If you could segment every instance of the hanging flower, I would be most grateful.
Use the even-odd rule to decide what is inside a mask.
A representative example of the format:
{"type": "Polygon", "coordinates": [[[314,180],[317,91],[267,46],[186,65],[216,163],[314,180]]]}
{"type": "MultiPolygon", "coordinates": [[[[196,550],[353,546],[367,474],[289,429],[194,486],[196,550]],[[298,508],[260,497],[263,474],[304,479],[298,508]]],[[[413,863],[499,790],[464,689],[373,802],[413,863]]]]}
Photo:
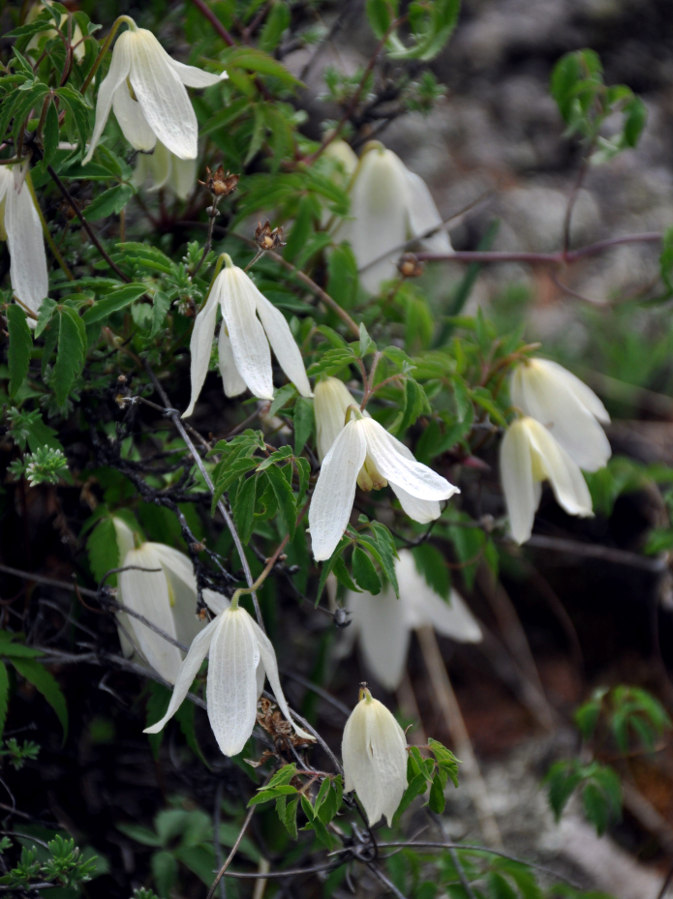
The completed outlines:
{"type": "Polygon", "coordinates": [[[356,485],[365,490],[379,489],[390,484],[404,511],[415,521],[426,523],[439,517],[441,511],[439,503],[460,492],[458,488],[423,464],[416,461],[406,446],[391,435],[375,420],[362,414],[357,406],[350,406],[347,413],[354,416],[341,430],[324,458],[309,509],[309,528],[311,533],[314,558],[318,561],[327,559],[331,556],[347,526],[354,500],[356,485]]]}
{"type": "Polygon", "coordinates": [[[443,222],[428,188],[421,178],[407,169],[397,155],[377,142],[371,142],[365,146],[350,186],[350,214],[335,230],[334,237],[336,241],[346,240],[350,243],[358,265],[362,284],[371,293],[377,293],[381,282],[396,276],[396,262],[405,243],[414,238],[421,239],[427,251],[444,254],[452,252],[450,240],[443,226],[443,222]]]}
{"type": "MultiPolygon", "coordinates": [[[[133,532],[120,518],[114,517],[113,522],[120,557],[119,598],[123,606],[139,614],[176,641],[189,645],[205,624],[196,614],[197,586],[191,561],[181,552],[161,543],[145,542],[136,548],[133,532]]],[[[137,648],[144,659],[168,682],[174,683],[184,655],[178,647],[134,616],[120,610],[117,614],[123,651],[129,656],[137,648]]]]}
{"type": "Polygon", "coordinates": [[[407,758],[405,733],[387,708],[372,696],[369,690],[363,685],[358,703],[353,710],[345,725],[342,742],[342,753],[344,772],[344,791],[355,790],[363,806],[370,826],[374,826],[384,814],[389,827],[407,786],[407,758]]]}
{"type": "Polygon", "coordinates": [[[524,417],[513,422],[506,431],[500,447],[500,466],[501,478],[513,539],[520,544],[530,539],[535,514],[541,498],[541,482],[548,479],[557,501],[568,514],[587,518],[592,515],[592,501],[587,485],[577,464],[556,440],[551,431],[532,417],[524,417]]]}
{"type": "Polygon", "coordinates": [[[581,469],[592,472],[604,467],[611,454],[610,444],[601,426],[610,422],[609,414],[596,394],[572,373],[551,360],[531,358],[515,368],[510,381],[510,393],[512,402],[525,415],[531,416],[549,429],[555,439],[581,469]]]}
{"type": "Polygon", "coordinates": [[[139,188],[148,183],[152,185],[147,189],[153,193],[167,186],[179,199],[184,200],[190,195],[196,182],[196,159],[181,159],[167,149],[161,142],[158,140],[152,153],[139,153],[137,158],[132,180],[135,186],[139,188]]]}
{"type": "Polygon", "coordinates": [[[31,189],[27,165],[0,165],[0,239],[7,240],[10,257],[10,280],[13,292],[21,303],[36,315],[49,290],[47,265],[41,221],[31,189]]]}
{"type": "Polygon", "coordinates": [[[298,735],[311,742],[314,738],[293,721],[281,687],[275,653],[271,642],[246,610],[236,604],[229,605],[224,598],[203,593],[204,598],[216,616],[193,641],[177,676],[173,693],[165,715],[160,721],[145,730],[146,733],[158,733],[175,713],[183,701],[206,655],[209,659],[206,693],[207,712],[212,729],[221,751],[225,756],[233,756],[241,752],[250,736],[256,722],[258,698],[262,691],[266,674],[279,707],[298,735]]]}
{"type": "Polygon", "coordinates": [[[482,638],[481,629],[459,594],[452,588],[448,602],[434,591],[417,568],[412,551],[401,549],[394,565],[399,587],[399,600],[390,584],[378,594],[346,592],[345,603],[351,614],[351,624],[345,633],[353,638],[357,636],[366,664],[382,686],[389,690],[397,689],[401,681],[406,662],[411,631],[430,625],[439,633],[460,642],[479,642],[482,638]]]}
{"type": "MultiPolygon", "coordinates": [[[[317,382],[314,391],[314,413],[316,425],[316,446],[319,460],[321,464],[336,438],[345,426],[348,409],[352,406],[358,407],[358,403],[340,379],[329,377],[317,382]]],[[[371,417],[365,410],[362,414],[366,417],[371,417]]]]}
{"type": "Polygon", "coordinates": [[[124,16],[123,21],[130,27],[116,39],[108,73],[99,86],[94,129],[88,152],[83,161],[84,165],[91,159],[112,108],[125,137],[136,150],[151,151],[159,139],[171,153],[182,159],[196,159],[198,133],[196,116],[184,86],[202,88],[210,86],[229,76],[224,72],[219,75],[208,73],[197,67],[185,65],[171,58],[149,30],[137,27],[131,18],[124,16]]]}
{"type": "Polygon", "coordinates": [[[223,254],[224,266],[215,279],[206,303],[196,317],[190,343],[191,361],[191,401],[183,417],[191,415],[207,375],[215,329],[218,306],[221,311],[223,320],[218,341],[220,371],[225,394],[229,396],[237,396],[247,388],[259,399],[273,399],[271,348],[285,374],[303,396],[312,396],[301,354],[283,314],[264,297],[247,274],[234,264],[228,254],[223,254]]]}

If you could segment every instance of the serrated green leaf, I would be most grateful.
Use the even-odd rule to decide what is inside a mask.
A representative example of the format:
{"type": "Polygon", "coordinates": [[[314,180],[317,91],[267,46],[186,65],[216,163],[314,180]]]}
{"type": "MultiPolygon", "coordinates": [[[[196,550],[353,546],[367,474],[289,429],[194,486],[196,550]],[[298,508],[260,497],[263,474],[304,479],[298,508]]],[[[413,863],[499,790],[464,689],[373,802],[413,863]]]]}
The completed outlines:
{"type": "Polygon", "coordinates": [[[51,163],[58,146],[59,138],[59,128],[58,113],[54,103],[50,102],[47,109],[43,132],[43,147],[44,163],[47,165],[51,163]]]}
{"type": "Polygon", "coordinates": [[[61,725],[63,733],[64,742],[68,731],[68,714],[65,698],[58,683],[50,672],[40,663],[33,659],[20,659],[13,655],[10,660],[18,672],[41,693],[56,714],[61,725]]]}
{"type": "Polygon", "coordinates": [[[249,541],[252,533],[256,502],[257,479],[254,475],[241,481],[237,490],[235,500],[232,504],[232,508],[235,522],[241,541],[245,546],[249,541]]]}
{"type": "Polygon", "coordinates": [[[96,221],[118,213],[122,210],[129,200],[136,192],[135,188],[131,184],[123,183],[107,189],[100,194],[88,205],[84,211],[84,216],[90,221],[96,221]]]}
{"type": "Polygon", "coordinates": [[[300,456],[313,431],[314,423],[314,419],[313,404],[311,400],[305,397],[299,396],[295,402],[293,418],[294,426],[294,452],[296,456],[300,456]]]}
{"type": "Polygon", "coordinates": [[[112,519],[104,516],[91,532],[86,543],[89,565],[97,583],[101,583],[106,573],[120,566],[119,552],[114,525],[112,519]]]}
{"type": "Polygon", "coordinates": [[[438,771],[433,779],[430,790],[428,803],[431,810],[437,814],[442,814],[446,804],[446,800],[444,794],[444,788],[446,780],[446,775],[442,775],[442,773],[438,771]]]}
{"type": "Polygon", "coordinates": [[[371,594],[378,594],[381,589],[381,581],[377,571],[370,557],[359,545],[354,548],[351,564],[352,572],[356,581],[361,588],[371,594]]]}
{"type": "Polygon", "coordinates": [[[27,377],[32,349],[32,339],[25,312],[17,305],[13,303],[7,307],[7,316],[9,336],[8,353],[8,363],[10,379],[9,386],[10,397],[14,398],[27,377]]]}
{"type": "Polygon", "coordinates": [[[111,292],[99,300],[84,313],[83,320],[87,326],[107,318],[115,312],[124,308],[146,293],[147,289],[144,284],[136,283],[130,283],[111,292]]]}
{"type": "Polygon", "coordinates": [[[299,802],[298,796],[290,799],[286,796],[281,796],[276,799],[276,812],[281,822],[286,829],[291,839],[297,840],[298,836],[297,821],[297,814],[299,802]]]}
{"type": "Polygon", "coordinates": [[[274,467],[266,469],[266,476],[270,484],[278,506],[280,530],[282,535],[286,533],[293,537],[296,525],[296,508],[295,497],[291,487],[281,469],[274,467]]]}
{"type": "Polygon", "coordinates": [[[416,567],[431,588],[445,600],[449,597],[451,585],[451,579],[445,556],[434,546],[428,543],[423,543],[411,549],[412,551],[416,567]]]}
{"type": "Polygon", "coordinates": [[[63,407],[75,380],[82,370],[84,365],[86,346],[86,333],[83,321],[71,307],[63,306],[58,311],[59,328],[57,356],[53,371],[52,386],[58,405],[63,407]]]}

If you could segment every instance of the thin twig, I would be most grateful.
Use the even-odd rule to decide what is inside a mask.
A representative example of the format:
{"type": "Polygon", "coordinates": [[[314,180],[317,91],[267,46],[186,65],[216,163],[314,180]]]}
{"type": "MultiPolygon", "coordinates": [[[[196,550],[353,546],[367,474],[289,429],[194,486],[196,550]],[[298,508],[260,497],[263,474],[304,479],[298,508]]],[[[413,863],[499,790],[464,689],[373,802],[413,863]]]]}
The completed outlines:
{"type": "MultiPolygon", "coordinates": [[[[186,429],[177,410],[171,406],[168,397],[156,376],[146,362],[145,367],[164,406],[164,414],[170,419],[186,445],[210,492],[214,495],[215,491],[215,486],[205,465],[186,429]]],[[[240,559],[248,587],[251,588],[251,595],[258,624],[264,631],[264,623],[256,592],[253,588],[254,580],[244,549],[232,517],[221,498],[216,505],[226,524],[240,559]]]]}

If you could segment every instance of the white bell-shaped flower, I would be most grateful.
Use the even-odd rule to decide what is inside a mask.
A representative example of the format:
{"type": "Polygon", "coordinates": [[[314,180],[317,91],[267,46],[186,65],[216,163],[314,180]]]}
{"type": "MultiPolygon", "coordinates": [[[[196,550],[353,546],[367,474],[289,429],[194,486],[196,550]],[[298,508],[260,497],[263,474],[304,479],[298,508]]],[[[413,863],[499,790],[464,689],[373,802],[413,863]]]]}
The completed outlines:
{"type": "MultiPolygon", "coordinates": [[[[120,601],[124,607],[142,616],[174,640],[188,645],[206,624],[196,615],[197,597],[197,586],[192,564],[186,555],[162,543],[145,542],[136,547],[133,532],[121,518],[114,517],[113,522],[119,550],[121,572],[118,579],[120,601]]],[[[174,683],[183,658],[183,652],[173,643],[134,616],[120,610],[117,614],[123,651],[128,655],[137,649],[142,657],[168,682],[174,683]]]]}
{"type": "Polygon", "coordinates": [[[342,743],[342,755],[344,771],[344,791],[355,790],[363,806],[370,826],[375,825],[383,814],[389,826],[407,787],[407,744],[404,732],[391,713],[382,703],[372,697],[368,689],[364,686],[360,691],[360,699],[348,719],[344,728],[342,743]]]}
{"type": "Polygon", "coordinates": [[[10,258],[10,280],[13,292],[21,303],[36,315],[49,290],[47,265],[41,221],[36,207],[29,180],[27,165],[0,165],[0,239],[7,240],[10,258]]]}
{"type": "MultiPolygon", "coordinates": [[[[319,461],[323,461],[334,441],[345,426],[348,409],[352,406],[357,407],[358,403],[342,381],[333,377],[329,377],[318,382],[314,389],[314,413],[316,425],[316,445],[319,461]]],[[[366,411],[362,415],[369,417],[366,411]]]]}
{"type": "Polygon", "coordinates": [[[271,354],[272,349],[282,369],[301,395],[308,397],[312,395],[301,354],[283,314],[265,298],[247,274],[234,264],[228,254],[223,254],[224,266],[215,279],[206,302],[196,317],[190,342],[191,364],[191,401],[183,417],[191,415],[207,375],[219,306],[223,318],[218,341],[220,371],[225,394],[229,396],[237,396],[247,388],[259,399],[273,399],[273,390],[271,354]]]}
{"type": "Polygon", "coordinates": [[[146,733],[158,733],[175,713],[183,701],[205,657],[209,657],[206,691],[206,704],[210,724],[221,751],[225,756],[233,756],[241,752],[252,733],[256,721],[258,700],[266,675],[280,709],[299,736],[311,742],[314,738],[294,722],[281,687],[275,652],[269,639],[245,609],[237,605],[229,605],[225,598],[204,594],[204,599],[216,616],[194,640],[180,669],[166,713],[160,721],[145,730],[146,733]]]}
{"type": "Polygon", "coordinates": [[[611,454],[610,444],[601,425],[610,422],[609,414],[596,394],[577,377],[557,363],[550,360],[532,358],[517,366],[512,373],[510,384],[510,394],[512,402],[524,415],[530,416],[548,428],[556,440],[578,465],[581,469],[592,472],[598,470],[606,464],[611,454]]]}
{"type": "Polygon", "coordinates": [[[158,139],[171,152],[181,159],[194,159],[197,155],[198,130],[196,117],[185,86],[201,88],[210,86],[229,76],[224,72],[219,75],[208,73],[197,67],[182,64],[170,57],[150,31],[136,26],[132,19],[124,15],[123,19],[129,26],[129,30],[123,32],[115,41],[108,73],[99,86],[93,135],[84,163],[90,161],[112,108],[125,137],[136,150],[152,151],[158,139]]]}
{"type": "Polygon", "coordinates": [[[365,490],[380,489],[389,483],[406,514],[416,521],[427,524],[441,515],[440,502],[460,492],[458,488],[423,464],[416,461],[409,449],[372,418],[364,416],[356,406],[350,406],[348,414],[355,416],[342,428],[323,460],[309,510],[309,524],[314,558],[318,561],[327,559],[331,556],[347,526],[354,500],[356,485],[365,490]]]}
{"type": "Polygon", "coordinates": [[[520,544],[530,539],[535,514],[541,498],[541,482],[548,480],[557,501],[568,514],[583,517],[592,517],[592,502],[588,488],[578,465],[556,440],[551,431],[535,419],[524,417],[513,422],[506,431],[500,447],[500,475],[513,539],[520,544]]]}
{"type": "Polygon", "coordinates": [[[350,243],[361,273],[361,283],[371,293],[376,293],[382,281],[394,277],[396,273],[396,261],[402,253],[401,247],[410,239],[419,238],[428,251],[438,253],[451,253],[452,247],[440,214],[427,186],[422,179],[407,168],[396,154],[377,142],[370,142],[364,149],[350,185],[350,213],[335,230],[334,239],[338,242],[345,240],[350,243]]]}
{"type": "Polygon", "coordinates": [[[197,167],[195,159],[181,159],[165,147],[161,142],[157,141],[153,151],[149,153],[139,153],[137,158],[132,180],[135,186],[139,188],[149,183],[148,192],[154,192],[166,187],[174,193],[179,199],[184,200],[191,194],[196,182],[197,167]]]}
{"type": "Polygon", "coordinates": [[[345,597],[345,604],[351,614],[351,624],[346,633],[351,639],[357,636],[366,665],[382,686],[389,690],[395,690],[401,682],[406,663],[411,631],[430,625],[439,633],[460,642],[478,642],[483,638],[480,626],[458,593],[452,588],[448,602],[435,592],[417,568],[412,551],[401,549],[395,567],[399,590],[399,600],[392,586],[388,585],[378,594],[348,591],[345,597]]]}

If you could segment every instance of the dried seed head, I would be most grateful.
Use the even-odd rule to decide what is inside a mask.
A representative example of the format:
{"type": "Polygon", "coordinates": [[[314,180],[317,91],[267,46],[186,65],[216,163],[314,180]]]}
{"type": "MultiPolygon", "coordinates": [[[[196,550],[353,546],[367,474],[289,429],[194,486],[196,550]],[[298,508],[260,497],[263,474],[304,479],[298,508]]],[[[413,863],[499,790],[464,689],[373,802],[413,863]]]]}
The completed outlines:
{"type": "Polygon", "coordinates": [[[230,195],[236,189],[240,176],[229,172],[225,172],[221,164],[214,172],[206,165],[206,180],[198,182],[204,186],[217,198],[230,195]]]}
{"type": "Polygon", "coordinates": [[[277,227],[272,230],[268,219],[264,224],[258,223],[254,238],[260,250],[275,250],[286,245],[283,239],[283,231],[282,227],[277,227]]]}
{"type": "Polygon", "coordinates": [[[399,273],[405,278],[412,278],[419,277],[423,272],[423,266],[422,264],[413,253],[405,253],[398,261],[397,266],[399,273]]]}

